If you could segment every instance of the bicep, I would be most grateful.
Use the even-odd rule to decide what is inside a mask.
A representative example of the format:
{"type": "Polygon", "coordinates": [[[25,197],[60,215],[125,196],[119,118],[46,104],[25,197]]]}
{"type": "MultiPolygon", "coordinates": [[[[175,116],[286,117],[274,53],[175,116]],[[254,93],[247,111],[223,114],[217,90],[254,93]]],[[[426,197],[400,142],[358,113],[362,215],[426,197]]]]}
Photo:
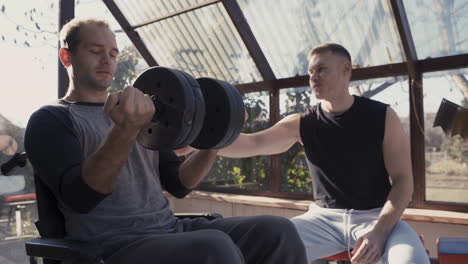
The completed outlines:
{"type": "Polygon", "coordinates": [[[385,166],[393,183],[394,182],[403,179],[408,181],[412,181],[412,173],[410,149],[410,142],[408,137],[404,131],[400,120],[395,112],[392,108],[388,107],[386,114],[385,131],[383,147],[385,166]]]}
{"type": "Polygon", "coordinates": [[[262,131],[252,134],[252,138],[251,140],[254,145],[260,149],[263,149],[267,152],[261,154],[276,154],[281,153],[289,149],[292,145],[300,140],[299,132],[300,116],[299,114],[294,114],[289,116],[288,116],[281,120],[272,127],[262,131]]]}
{"type": "Polygon", "coordinates": [[[60,192],[61,175],[77,166],[80,166],[82,160],[80,147],[78,141],[70,132],[67,128],[48,113],[44,112],[37,112],[31,116],[26,129],[25,136],[25,147],[29,160],[33,166],[34,170],[54,193],[58,195],[60,192]]]}

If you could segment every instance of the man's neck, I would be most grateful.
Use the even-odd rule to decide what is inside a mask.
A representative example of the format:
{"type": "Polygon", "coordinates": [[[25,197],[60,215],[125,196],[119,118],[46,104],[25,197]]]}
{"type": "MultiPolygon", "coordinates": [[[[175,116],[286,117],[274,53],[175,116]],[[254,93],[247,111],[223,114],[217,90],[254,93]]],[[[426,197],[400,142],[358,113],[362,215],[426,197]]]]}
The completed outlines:
{"type": "Polygon", "coordinates": [[[325,111],[331,113],[337,114],[338,113],[342,113],[346,111],[351,107],[354,102],[354,96],[353,96],[348,93],[345,95],[340,97],[336,97],[330,100],[326,100],[326,99],[321,100],[321,108],[325,111]]]}
{"type": "Polygon", "coordinates": [[[78,87],[74,85],[70,85],[68,88],[67,93],[63,98],[65,100],[69,102],[86,102],[101,103],[105,102],[107,98],[107,94],[108,94],[106,90],[92,89],[92,88],[80,86],[78,89],[78,87]]]}

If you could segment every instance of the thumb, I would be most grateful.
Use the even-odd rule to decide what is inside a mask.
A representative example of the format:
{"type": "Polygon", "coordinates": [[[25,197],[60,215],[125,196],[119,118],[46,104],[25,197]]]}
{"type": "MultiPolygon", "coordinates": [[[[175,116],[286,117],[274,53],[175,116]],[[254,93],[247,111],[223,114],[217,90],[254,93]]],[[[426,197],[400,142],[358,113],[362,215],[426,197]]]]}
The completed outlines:
{"type": "Polygon", "coordinates": [[[360,247],[363,241],[363,240],[362,236],[361,238],[359,238],[356,242],[352,251],[351,252],[352,255],[354,255],[360,247]]]}

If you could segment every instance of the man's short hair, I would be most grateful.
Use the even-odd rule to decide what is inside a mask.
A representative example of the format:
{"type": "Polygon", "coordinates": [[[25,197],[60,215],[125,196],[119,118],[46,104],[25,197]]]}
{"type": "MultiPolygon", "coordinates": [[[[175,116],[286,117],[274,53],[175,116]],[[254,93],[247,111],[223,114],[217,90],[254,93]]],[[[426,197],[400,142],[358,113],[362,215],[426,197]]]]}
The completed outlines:
{"type": "Polygon", "coordinates": [[[311,57],[316,54],[322,54],[328,52],[330,52],[335,55],[341,56],[345,58],[351,63],[351,57],[348,51],[342,46],[338,44],[334,43],[325,43],[314,47],[309,53],[307,57],[309,61],[311,57]]]}
{"type": "Polygon", "coordinates": [[[110,28],[108,22],[102,19],[98,18],[74,18],[67,23],[63,26],[60,32],[59,38],[60,42],[60,47],[67,49],[70,53],[75,54],[77,48],[80,41],[79,38],[79,31],[82,26],[92,24],[103,26],[110,28]]]}

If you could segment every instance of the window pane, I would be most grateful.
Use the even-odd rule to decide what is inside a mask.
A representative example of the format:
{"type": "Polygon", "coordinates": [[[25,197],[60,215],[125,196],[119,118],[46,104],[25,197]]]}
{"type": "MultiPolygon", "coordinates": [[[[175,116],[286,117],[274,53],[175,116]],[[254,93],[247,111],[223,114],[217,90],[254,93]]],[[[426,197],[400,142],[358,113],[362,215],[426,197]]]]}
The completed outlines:
{"type": "Polygon", "coordinates": [[[405,7],[413,38],[419,60],[429,58],[468,53],[468,35],[466,29],[468,26],[468,0],[452,0],[454,1],[438,0],[429,1],[423,0],[403,0],[405,7]]]}
{"type": "Polygon", "coordinates": [[[129,22],[132,26],[138,25],[155,19],[166,16],[181,10],[197,5],[197,4],[205,2],[205,0],[173,0],[169,1],[161,0],[155,0],[151,1],[145,0],[117,0],[115,1],[120,10],[125,12],[126,17],[129,22]],[[138,12],[127,13],[128,10],[135,10],[138,12]]]}
{"type": "Polygon", "coordinates": [[[441,126],[433,127],[436,114],[441,104],[443,98],[465,108],[465,112],[464,116],[452,115],[444,115],[443,118],[447,127],[452,126],[453,132],[456,132],[455,128],[460,121],[464,124],[466,133],[466,117],[468,110],[468,70],[465,70],[463,74],[458,71],[448,71],[443,73],[443,76],[431,77],[431,75],[424,75],[423,83],[424,87],[424,99],[426,147],[426,200],[468,203],[468,138],[462,138],[460,134],[445,133],[441,126]],[[448,121],[453,118],[452,122],[448,121]]]}
{"type": "MultiPolygon", "coordinates": [[[[287,152],[280,154],[281,169],[280,174],[280,191],[284,192],[301,193],[312,193],[312,183],[307,164],[307,160],[302,144],[296,143],[287,152]]],[[[315,105],[317,101],[315,97],[312,93],[309,86],[304,87],[284,89],[280,90],[280,113],[282,118],[294,113],[304,113],[309,106],[315,105]]]]}
{"type": "MultiPolygon", "coordinates": [[[[58,0],[41,0],[28,2],[12,0],[3,0],[0,4],[1,11],[0,20],[0,68],[2,83],[0,87],[0,165],[12,159],[16,153],[24,152],[24,131],[31,114],[42,106],[57,98],[57,77],[58,67],[57,42],[58,0]]],[[[8,196],[23,194],[34,194],[33,170],[28,162],[25,167],[12,170],[9,177],[0,173],[0,244],[0,263],[28,263],[24,248],[24,238],[28,239],[39,235],[33,223],[37,220],[37,209],[33,199],[26,199],[20,201],[25,203],[21,209],[21,219],[17,219],[15,212],[17,208],[15,204],[6,200],[8,196]],[[17,220],[21,220],[21,225],[16,226],[17,220]]]]}
{"type": "MultiPolygon", "coordinates": [[[[269,156],[257,156],[255,157],[240,159],[234,159],[218,157],[216,163],[210,173],[201,184],[201,186],[214,186],[222,188],[236,188],[252,190],[269,190],[268,182],[269,183],[268,175],[269,169],[269,156]]],[[[244,103],[249,115],[248,119],[244,125],[243,133],[251,133],[263,130],[269,127],[269,102],[268,93],[264,92],[249,93],[244,95],[244,103]]]]}
{"type": "Polygon", "coordinates": [[[409,86],[407,77],[402,76],[397,78],[386,78],[372,79],[361,81],[351,82],[350,89],[350,93],[373,99],[387,104],[394,109],[401,121],[409,137],[409,86]]]}
{"type": "MultiPolygon", "coordinates": [[[[249,53],[221,3],[218,3],[151,24],[137,29],[139,34],[159,65],[179,69],[191,74],[195,77],[210,77],[225,80],[233,84],[245,83],[263,80],[249,53]]],[[[123,12],[129,16],[139,14],[138,10],[127,9],[123,12]]],[[[169,2],[161,2],[160,5],[169,5],[169,2]]],[[[145,10],[141,12],[151,12],[145,10]]]]}
{"type": "Polygon", "coordinates": [[[386,0],[344,0],[322,1],[300,0],[278,0],[273,3],[269,0],[259,0],[255,1],[239,0],[239,4],[253,32],[273,70],[277,78],[283,78],[298,75],[303,75],[307,73],[307,54],[312,47],[320,43],[333,42],[344,45],[349,51],[353,58],[353,63],[362,67],[401,62],[404,58],[399,39],[392,15],[386,0]]]}

